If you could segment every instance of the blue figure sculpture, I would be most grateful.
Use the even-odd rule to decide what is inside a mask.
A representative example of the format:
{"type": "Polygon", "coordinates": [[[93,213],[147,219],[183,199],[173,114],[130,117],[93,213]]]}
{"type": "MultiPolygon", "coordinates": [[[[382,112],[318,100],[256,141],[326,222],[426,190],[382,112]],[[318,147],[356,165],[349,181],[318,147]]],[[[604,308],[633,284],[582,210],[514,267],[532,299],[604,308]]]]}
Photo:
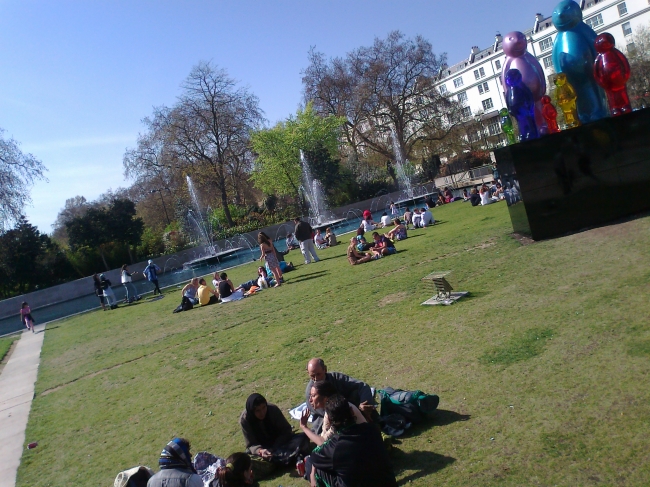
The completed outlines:
{"type": "Polygon", "coordinates": [[[582,11],[578,3],[572,0],[562,0],[553,11],[552,20],[558,31],[553,48],[552,60],[557,73],[564,73],[577,94],[577,109],[580,120],[585,123],[597,120],[608,116],[607,106],[605,93],[596,82],[593,73],[593,65],[597,55],[594,45],[596,34],[591,28],[582,21],[582,11]]]}
{"type": "Polygon", "coordinates": [[[506,104],[510,113],[516,120],[518,125],[520,141],[524,141],[539,138],[535,120],[535,102],[534,97],[531,91],[523,82],[521,72],[516,69],[509,69],[505,76],[506,87],[506,104]]]}

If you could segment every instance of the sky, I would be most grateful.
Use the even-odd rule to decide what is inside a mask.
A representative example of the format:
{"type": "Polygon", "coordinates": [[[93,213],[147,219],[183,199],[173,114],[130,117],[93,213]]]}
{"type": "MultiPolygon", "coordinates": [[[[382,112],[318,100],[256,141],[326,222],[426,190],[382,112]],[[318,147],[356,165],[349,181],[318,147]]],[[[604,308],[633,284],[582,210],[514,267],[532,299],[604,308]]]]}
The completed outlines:
{"type": "Polygon", "coordinates": [[[430,41],[436,54],[447,53],[449,65],[468,57],[472,46],[486,47],[494,42],[494,34],[532,28],[536,12],[549,16],[559,0],[501,0],[497,2],[462,0],[411,0],[403,1],[371,0],[225,0],[221,1],[61,0],[0,0],[0,127],[21,144],[22,152],[34,154],[48,169],[48,182],[37,182],[31,191],[33,205],[24,209],[28,220],[47,234],[66,200],[80,194],[91,201],[108,190],[131,185],[123,176],[122,158],[127,149],[135,147],[138,134],[143,131],[142,119],[152,114],[153,107],[174,104],[180,93],[180,85],[198,61],[212,61],[257,96],[270,126],[296,112],[302,100],[301,72],[307,65],[307,53],[312,46],[329,57],[341,56],[358,47],[371,45],[375,37],[385,37],[391,30],[399,30],[409,37],[421,35],[430,41]]]}

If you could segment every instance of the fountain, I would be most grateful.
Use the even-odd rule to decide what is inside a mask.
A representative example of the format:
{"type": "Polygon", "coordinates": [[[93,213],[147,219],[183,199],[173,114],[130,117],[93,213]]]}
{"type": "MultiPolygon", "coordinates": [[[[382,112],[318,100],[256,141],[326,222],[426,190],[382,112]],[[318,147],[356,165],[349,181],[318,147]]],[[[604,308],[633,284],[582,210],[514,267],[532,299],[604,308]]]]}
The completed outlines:
{"type": "Polygon", "coordinates": [[[193,208],[189,208],[187,216],[188,220],[196,231],[197,240],[202,244],[205,255],[200,252],[190,261],[183,263],[183,269],[193,269],[219,261],[219,257],[239,251],[243,247],[231,248],[222,250],[214,243],[213,236],[213,229],[211,221],[207,216],[211,210],[209,206],[206,209],[206,217],[204,218],[199,200],[191,179],[188,174],[186,177],[189,193],[192,201],[193,208]]]}
{"type": "Polygon", "coordinates": [[[315,229],[327,227],[343,221],[343,219],[335,219],[328,210],[324,193],[321,182],[319,180],[312,177],[310,168],[305,158],[302,150],[300,150],[300,159],[301,163],[303,184],[301,185],[301,189],[306,199],[309,206],[309,223],[315,229]]]}

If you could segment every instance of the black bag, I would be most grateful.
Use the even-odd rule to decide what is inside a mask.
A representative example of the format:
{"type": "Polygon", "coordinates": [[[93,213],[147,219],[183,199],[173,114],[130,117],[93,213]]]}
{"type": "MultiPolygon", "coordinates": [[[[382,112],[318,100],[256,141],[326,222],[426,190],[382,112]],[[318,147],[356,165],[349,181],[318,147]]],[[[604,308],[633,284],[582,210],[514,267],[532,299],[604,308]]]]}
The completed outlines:
{"type": "Polygon", "coordinates": [[[389,387],[378,391],[381,399],[381,409],[380,416],[387,416],[391,414],[400,414],[409,422],[415,423],[426,419],[427,415],[435,411],[439,403],[439,397],[436,395],[429,395],[418,390],[412,391],[396,390],[389,387]]]}

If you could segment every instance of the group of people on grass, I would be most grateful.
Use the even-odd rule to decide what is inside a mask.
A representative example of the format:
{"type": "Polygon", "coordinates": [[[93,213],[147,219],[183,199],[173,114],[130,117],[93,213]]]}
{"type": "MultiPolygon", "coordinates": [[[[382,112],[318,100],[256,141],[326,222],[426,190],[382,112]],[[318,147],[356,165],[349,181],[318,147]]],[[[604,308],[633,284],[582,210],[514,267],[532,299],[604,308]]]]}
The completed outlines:
{"type": "Polygon", "coordinates": [[[463,192],[463,197],[465,201],[469,201],[474,206],[483,206],[497,202],[506,198],[506,196],[500,181],[493,180],[489,185],[485,183],[475,186],[477,187],[471,189],[470,193],[468,195],[466,188],[463,192]]]}
{"type": "Polygon", "coordinates": [[[118,477],[123,486],[130,485],[128,475],[142,474],[139,478],[145,479],[147,487],[238,487],[252,484],[255,478],[262,479],[278,469],[296,467],[299,475],[309,482],[310,487],[393,487],[397,485],[385,441],[382,435],[373,392],[367,383],[338,372],[329,372],[323,360],[315,357],[307,363],[308,382],[305,393],[307,406],[300,420],[300,432],[295,432],[280,408],[258,393],[251,393],[239,418],[245,451],[234,453],[225,459],[206,452],[198,452],[192,460],[189,441],[183,438],[173,438],[162,450],[159,461],[160,471],[155,474],[144,466],[121,473],[118,477]]]}

